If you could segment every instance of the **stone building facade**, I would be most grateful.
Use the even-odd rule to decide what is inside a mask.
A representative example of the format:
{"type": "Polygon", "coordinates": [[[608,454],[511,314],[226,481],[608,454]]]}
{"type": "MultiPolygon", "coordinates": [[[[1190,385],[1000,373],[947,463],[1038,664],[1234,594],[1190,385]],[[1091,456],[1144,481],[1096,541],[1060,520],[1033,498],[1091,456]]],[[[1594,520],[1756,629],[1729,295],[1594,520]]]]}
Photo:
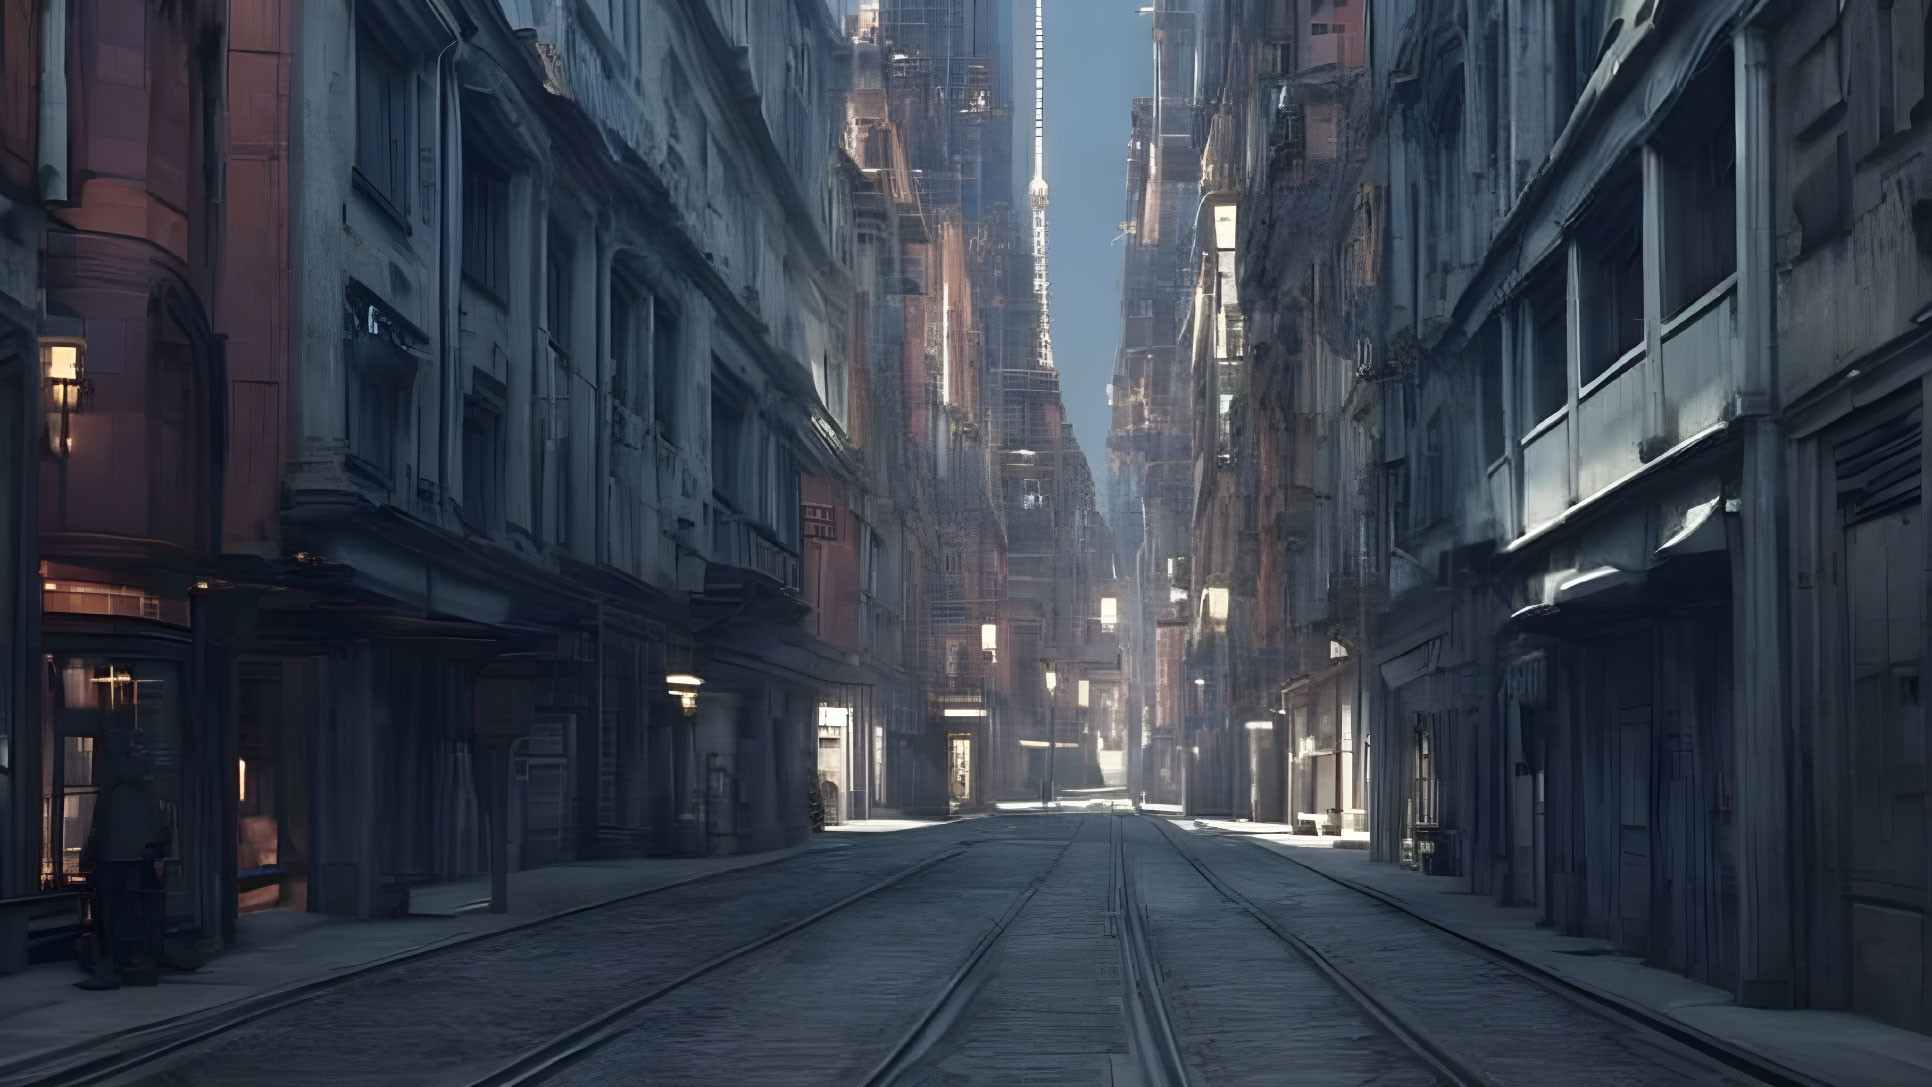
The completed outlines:
{"type": "Polygon", "coordinates": [[[1162,689],[1159,633],[1164,622],[1171,631],[1189,615],[1193,469],[1191,354],[1180,345],[1191,307],[1197,258],[1194,229],[1200,202],[1199,5],[1186,0],[1162,0],[1153,13],[1154,95],[1135,102],[1129,148],[1122,306],[1123,335],[1109,392],[1113,416],[1107,456],[1114,488],[1108,507],[1123,585],[1117,608],[1121,643],[1129,678],[1125,705],[1131,795],[1157,803],[1178,803],[1182,782],[1182,728],[1175,691],[1162,689]]]}
{"type": "Polygon", "coordinates": [[[1196,479],[1185,687],[1196,680],[1188,806],[1365,838],[1374,858],[1457,879],[1504,904],[1535,907],[1557,929],[1733,992],[1747,1006],[1843,1008],[1923,1031],[1927,1020],[1925,709],[1917,687],[1925,656],[1921,412],[1927,298],[1925,7],[1918,3],[1478,5],[1436,0],[1223,0],[1203,8],[1203,205],[1191,329],[1196,479]]]}
{"type": "MultiPolygon", "coordinates": [[[[947,809],[946,736],[928,696],[915,616],[941,548],[923,449],[899,427],[916,390],[898,385],[906,332],[882,313],[899,265],[881,261],[881,188],[846,152],[852,42],[824,4],[213,0],[167,5],[91,0],[50,21],[42,5],[7,7],[0,160],[0,410],[22,422],[4,455],[6,667],[0,671],[0,898],[43,896],[70,915],[100,753],[124,733],[147,748],[170,821],[169,926],[186,939],[231,940],[239,913],[279,907],[365,917],[405,910],[412,888],[573,859],[768,850],[805,839],[809,792],[837,778],[832,818],[947,809]]],[[[34,904],[7,911],[6,960],[47,927],[34,904]]]]}

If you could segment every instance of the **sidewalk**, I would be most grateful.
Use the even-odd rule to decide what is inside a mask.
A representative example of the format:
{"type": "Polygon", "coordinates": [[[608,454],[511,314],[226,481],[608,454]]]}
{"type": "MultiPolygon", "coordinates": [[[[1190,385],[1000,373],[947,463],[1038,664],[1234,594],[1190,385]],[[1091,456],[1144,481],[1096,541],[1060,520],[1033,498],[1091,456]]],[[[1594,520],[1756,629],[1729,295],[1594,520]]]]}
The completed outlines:
{"type": "MultiPolygon", "coordinates": [[[[1664,970],[1644,966],[1639,959],[1607,954],[1604,941],[1565,936],[1536,927],[1537,909],[1496,906],[1488,896],[1468,894],[1466,878],[1428,877],[1393,864],[1371,862],[1366,850],[1335,847],[1336,839],[1293,835],[1287,825],[1200,820],[1215,830],[1249,837],[1253,843],[1322,874],[1370,891],[1413,915],[1632,1012],[1637,1016],[1668,1020],[1721,1046],[1781,1065],[1802,1079],[1861,1087],[1914,1087],[1932,1082],[1932,1036],[1894,1028],[1855,1014],[1830,1011],[1778,1011],[1738,1007],[1729,993],[1664,970]]],[[[1192,819],[1172,818],[1175,827],[1199,833],[1192,819]]]]}
{"type": "Polygon", "coordinates": [[[941,819],[880,819],[848,820],[843,823],[828,825],[824,828],[824,833],[832,836],[851,834],[900,832],[947,825],[967,820],[986,817],[986,813],[965,813],[941,819]]]}
{"type": "Polygon", "coordinates": [[[488,913],[488,878],[422,889],[412,894],[412,915],[398,920],[344,920],[288,910],[244,914],[237,922],[237,944],[192,973],[162,973],[159,986],[89,993],[73,986],[82,977],[72,962],[42,964],[0,980],[0,1085],[27,1083],[75,1061],[102,1056],[119,1047],[134,1048],[275,1004],[299,992],[381,965],[647,892],[725,872],[783,861],[814,848],[842,848],[846,843],[822,843],[766,853],[723,857],[579,862],[514,873],[509,877],[509,913],[488,913]]]}

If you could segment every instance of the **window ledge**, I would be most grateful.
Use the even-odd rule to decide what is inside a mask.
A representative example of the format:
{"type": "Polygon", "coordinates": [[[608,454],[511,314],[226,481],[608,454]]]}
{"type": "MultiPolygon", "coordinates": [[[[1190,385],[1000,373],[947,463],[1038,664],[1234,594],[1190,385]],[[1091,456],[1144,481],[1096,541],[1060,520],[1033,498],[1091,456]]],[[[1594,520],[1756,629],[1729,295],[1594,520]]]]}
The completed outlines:
{"type": "Polygon", "coordinates": [[[412,229],[405,212],[400,208],[357,166],[351,166],[352,188],[368,202],[390,226],[406,237],[412,236],[412,229]]]}
{"type": "Polygon", "coordinates": [[[1569,410],[1567,405],[1560,408],[1534,426],[1520,440],[1519,444],[1526,447],[1568,418],[1569,410]]]}
{"type": "Polygon", "coordinates": [[[466,269],[462,274],[462,282],[484,300],[507,312],[510,308],[508,303],[497,289],[481,281],[466,269]]]}
{"type": "Polygon", "coordinates": [[[1719,304],[1737,286],[1738,274],[1734,272],[1723,279],[1694,301],[1683,307],[1663,322],[1659,339],[1670,339],[1682,328],[1696,321],[1719,304]]]}
{"type": "Polygon", "coordinates": [[[392,473],[374,462],[354,453],[344,454],[344,466],[348,474],[360,481],[380,487],[386,497],[393,490],[393,480],[392,473]]]}
{"type": "Polygon", "coordinates": [[[1516,554],[1572,524],[1581,518],[1609,505],[1627,493],[1630,486],[1638,480],[1653,476],[1667,466],[1678,462],[1710,443],[1720,439],[1731,430],[1731,423],[1718,422],[1680,441],[1657,457],[1618,478],[1587,498],[1573,504],[1553,519],[1521,534],[1502,549],[1504,554],[1516,554]]]}
{"type": "Polygon", "coordinates": [[[1588,399],[1604,386],[1614,381],[1617,377],[1638,364],[1646,354],[1646,344],[1640,342],[1627,350],[1602,371],[1580,386],[1578,397],[1579,401],[1588,399]]]}

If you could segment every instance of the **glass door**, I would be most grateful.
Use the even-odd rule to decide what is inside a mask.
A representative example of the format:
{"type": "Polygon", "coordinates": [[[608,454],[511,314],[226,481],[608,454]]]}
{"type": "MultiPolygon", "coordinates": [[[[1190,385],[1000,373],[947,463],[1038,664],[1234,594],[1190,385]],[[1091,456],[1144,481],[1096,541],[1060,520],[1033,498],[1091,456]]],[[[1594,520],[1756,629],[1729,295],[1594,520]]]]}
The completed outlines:
{"type": "Polygon", "coordinates": [[[197,927],[200,921],[194,889],[206,859],[184,850],[184,828],[191,824],[184,806],[187,747],[182,721],[185,692],[179,663],[173,661],[57,653],[46,655],[48,687],[43,724],[43,886],[51,890],[86,884],[81,852],[92,826],[96,800],[111,770],[105,752],[122,742],[136,755],[136,765],[151,778],[169,833],[166,861],[168,927],[197,927]]]}

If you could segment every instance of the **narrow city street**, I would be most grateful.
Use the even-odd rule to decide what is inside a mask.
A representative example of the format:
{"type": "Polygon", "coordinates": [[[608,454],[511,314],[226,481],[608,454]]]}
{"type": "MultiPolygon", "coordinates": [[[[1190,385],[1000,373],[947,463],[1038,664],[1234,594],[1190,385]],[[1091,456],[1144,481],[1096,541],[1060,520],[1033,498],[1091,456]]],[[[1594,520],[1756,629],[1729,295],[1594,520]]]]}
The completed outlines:
{"type": "Polygon", "coordinates": [[[1658,1084],[1755,1082],[1669,1040],[1599,1013],[1416,919],[1235,838],[1144,815],[1033,814],[977,819],[921,831],[824,842],[788,861],[701,880],[371,972],[191,1038],[159,1038],[127,1073],[59,1082],[171,1085],[310,1084],[1073,1084],[1658,1084]]]}
{"type": "Polygon", "coordinates": [[[0,4],[0,1087],[611,1084],[1118,1087],[1369,1084],[1912,1087],[1932,1085],[1932,522],[1924,514],[1932,376],[1932,0],[7,0],[0,4]]]}

